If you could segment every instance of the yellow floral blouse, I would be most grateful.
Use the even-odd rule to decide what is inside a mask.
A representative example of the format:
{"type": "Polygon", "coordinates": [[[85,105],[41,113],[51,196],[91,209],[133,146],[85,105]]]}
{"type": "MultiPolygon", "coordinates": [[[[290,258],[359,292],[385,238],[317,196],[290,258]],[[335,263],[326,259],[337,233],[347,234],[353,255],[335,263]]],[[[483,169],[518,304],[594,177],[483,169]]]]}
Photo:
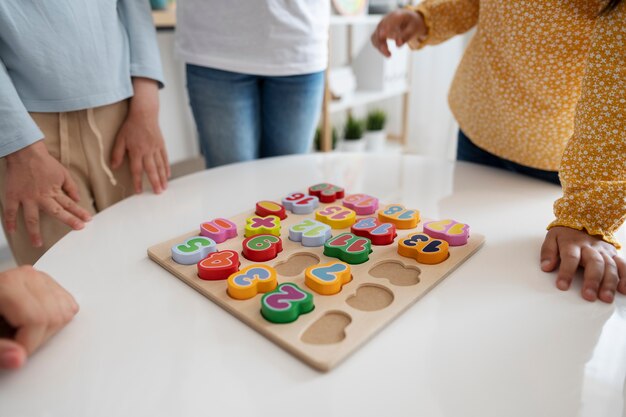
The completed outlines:
{"type": "Polygon", "coordinates": [[[409,44],[416,49],[429,45],[435,45],[476,26],[476,31],[459,66],[449,94],[450,106],[461,128],[476,145],[500,157],[528,166],[545,170],[559,170],[564,196],[554,203],[555,220],[549,227],[564,226],[586,231],[618,246],[614,234],[626,217],[626,2],[622,2],[612,13],[599,16],[599,12],[605,2],[597,0],[426,0],[414,9],[424,16],[428,31],[426,39],[414,39],[409,44]]]}

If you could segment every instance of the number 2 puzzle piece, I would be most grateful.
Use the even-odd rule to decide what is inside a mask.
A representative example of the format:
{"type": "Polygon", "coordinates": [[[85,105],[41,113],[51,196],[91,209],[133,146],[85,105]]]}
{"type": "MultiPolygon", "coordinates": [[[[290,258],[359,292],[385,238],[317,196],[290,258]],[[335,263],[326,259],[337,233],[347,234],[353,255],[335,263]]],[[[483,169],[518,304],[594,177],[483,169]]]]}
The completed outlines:
{"type": "Polygon", "coordinates": [[[313,212],[319,205],[319,198],[316,196],[307,195],[299,192],[295,192],[290,194],[286,197],[282,199],[282,203],[285,208],[295,214],[308,214],[313,212]]]}
{"type": "Polygon", "coordinates": [[[278,253],[282,251],[282,241],[280,237],[263,233],[262,235],[255,235],[245,239],[242,243],[243,248],[242,251],[244,257],[249,260],[256,262],[262,262],[277,258],[278,253]]]}
{"type": "Polygon", "coordinates": [[[349,208],[356,212],[357,215],[370,215],[375,213],[378,208],[379,202],[377,198],[370,196],[366,194],[354,194],[346,196],[343,200],[343,205],[348,208],[349,208]]]}
{"type": "Polygon", "coordinates": [[[335,261],[323,264],[311,266],[305,270],[305,284],[310,288],[316,292],[323,295],[331,295],[339,293],[344,285],[352,280],[351,269],[346,263],[335,261]]]}
{"type": "Polygon", "coordinates": [[[199,279],[207,280],[225,280],[232,274],[238,271],[240,263],[238,253],[231,250],[223,250],[225,251],[214,252],[201,261],[197,265],[199,279]]]}
{"type": "Polygon", "coordinates": [[[279,217],[279,219],[283,220],[287,218],[285,207],[282,205],[272,201],[260,201],[256,203],[256,207],[255,214],[256,214],[262,217],[266,217],[272,215],[279,217]]]}
{"type": "Polygon", "coordinates": [[[345,207],[332,205],[318,210],[315,213],[316,220],[327,224],[334,229],[341,229],[349,227],[356,221],[356,213],[352,210],[345,207]]]}
{"type": "Polygon", "coordinates": [[[271,234],[276,236],[280,236],[281,224],[280,218],[273,215],[265,217],[257,216],[253,216],[246,219],[246,223],[244,235],[245,237],[249,237],[261,234],[271,234]]]}
{"type": "Polygon", "coordinates": [[[252,265],[230,275],[227,281],[227,292],[229,296],[235,299],[243,300],[252,298],[259,293],[266,293],[275,289],[277,285],[277,273],[275,269],[267,265],[252,265]]]}
{"type": "Polygon", "coordinates": [[[328,225],[318,221],[310,219],[306,219],[301,222],[292,226],[289,230],[289,239],[296,242],[301,242],[302,245],[306,247],[316,247],[323,246],[326,241],[331,238],[331,227],[328,225]]]}
{"type": "Polygon", "coordinates": [[[423,231],[431,237],[444,240],[451,246],[461,246],[467,244],[470,229],[469,225],[450,219],[445,219],[445,220],[426,222],[423,227],[423,231]]]}
{"type": "Polygon", "coordinates": [[[324,255],[336,258],[350,264],[360,264],[368,261],[370,252],[372,254],[371,243],[369,239],[357,236],[351,233],[343,233],[327,241],[324,245],[324,255]]]}
{"type": "Polygon", "coordinates": [[[309,195],[317,196],[322,203],[331,203],[335,201],[344,197],[344,188],[331,184],[327,183],[321,183],[309,187],[309,195]]]}
{"type": "Polygon", "coordinates": [[[265,294],[261,300],[261,314],[267,320],[274,323],[289,323],[295,321],[300,315],[308,313],[314,309],[313,296],[312,294],[299,288],[295,283],[282,283],[273,291],[265,294]]]}
{"type": "Polygon", "coordinates": [[[217,218],[209,222],[205,222],[201,224],[200,229],[200,235],[213,239],[217,243],[221,243],[229,239],[237,236],[237,228],[236,224],[229,220],[221,218],[217,218]]]}
{"type": "Polygon", "coordinates": [[[186,240],[183,243],[172,246],[171,251],[172,258],[177,264],[189,265],[196,264],[206,257],[210,253],[217,251],[217,246],[215,241],[209,238],[202,236],[194,236],[186,240]]]}
{"type": "Polygon", "coordinates": [[[418,210],[410,209],[406,209],[403,205],[397,204],[392,204],[378,211],[378,217],[381,222],[393,223],[397,229],[411,229],[416,227],[420,219],[420,214],[418,210]]]}
{"type": "Polygon", "coordinates": [[[436,264],[445,261],[449,255],[448,243],[444,240],[434,239],[424,233],[415,233],[407,236],[398,242],[398,254],[405,257],[416,259],[418,263],[427,264],[436,264]]]}
{"type": "Polygon", "coordinates": [[[395,225],[391,223],[382,223],[377,219],[373,217],[359,219],[351,228],[351,232],[356,235],[370,239],[373,245],[388,245],[392,243],[397,235],[395,225]]]}

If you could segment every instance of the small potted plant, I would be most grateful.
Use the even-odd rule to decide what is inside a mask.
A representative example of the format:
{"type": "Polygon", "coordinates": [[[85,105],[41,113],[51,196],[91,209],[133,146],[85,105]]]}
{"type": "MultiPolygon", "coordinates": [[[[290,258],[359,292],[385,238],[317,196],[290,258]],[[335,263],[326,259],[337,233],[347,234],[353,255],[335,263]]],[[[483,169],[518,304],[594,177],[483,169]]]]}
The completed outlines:
{"type": "Polygon", "coordinates": [[[365,128],[363,120],[356,119],[351,116],[349,116],[344,129],[344,139],[342,145],[342,150],[349,152],[362,152],[365,148],[365,142],[363,138],[364,128],[365,128]]]}
{"type": "MultiPolygon", "coordinates": [[[[321,139],[322,135],[320,126],[316,130],[314,140],[314,149],[317,151],[321,151],[321,139]]],[[[338,133],[336,128],[332,126],[332,130],[331,137],[332,137],[331,148],[332,150],[336,149],[337,144],[338,140],[338,133]]]]}
{"type": "Polygon", "coordinates": [[[366,121],[366,131],[365,135],[366,149],[369,151],[379,151],[384,148],[386,137],[385,127],[386,119],[386,113],[379,109],[368,113],[366,121]]]}

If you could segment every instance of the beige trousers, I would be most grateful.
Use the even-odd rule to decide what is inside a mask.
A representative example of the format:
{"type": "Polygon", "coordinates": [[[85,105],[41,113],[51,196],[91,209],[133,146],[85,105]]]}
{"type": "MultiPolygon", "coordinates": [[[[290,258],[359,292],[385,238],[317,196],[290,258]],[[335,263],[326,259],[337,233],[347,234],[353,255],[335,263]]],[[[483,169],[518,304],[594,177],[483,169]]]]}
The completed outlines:
{"type": "MultiPolygon", "coordinates": [[[[91,213],[95,214],[134,193],[132,179],[127,159],[114,173],[109,169],[109,162],[116,135],[125,119],[128,111],[128,100],[114,104],[86,110],[60,113],[30,113],[32,117],[45,136],[44,142],[50,154],[58,160],[67,168],[78,187],[80,198],[80,205],[91,213]]],[[[16,232],[6,235],[17,264],[33,264],[53,245],[72,229],[41,210],[40,212],[40,224],[43,242],[43,246],[39,248],[32,247],[24,222],[23,214],[20,206],[16,232]]],[[[4,214],[6,183],[6,161],[0,158],[0,208],[4,214]]]]}

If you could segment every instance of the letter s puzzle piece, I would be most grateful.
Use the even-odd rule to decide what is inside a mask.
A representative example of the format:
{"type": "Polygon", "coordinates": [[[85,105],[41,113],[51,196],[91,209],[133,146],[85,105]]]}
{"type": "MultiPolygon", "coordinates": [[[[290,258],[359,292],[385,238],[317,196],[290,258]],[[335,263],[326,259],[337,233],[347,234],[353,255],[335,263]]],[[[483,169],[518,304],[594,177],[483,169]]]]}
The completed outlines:
{"type": "Polygon", "coordinates": [[[206,257],[210,253],[217,251],[217,246],[215,241],[209,238],[202,236],[194,236],[186,240],[183,243],[172,246],[171,251],[172,258],[177,264],[189,265],[196,264],[206,257]]]}
{"type": "Polygon", "coordinates": [[[227,281],[227,292],[229,296],[235,299],[243,300],[252,298],[259,293],[266,293],[275,289],[277,285],[277,271],[269,265],[260,265],[251,265],[241,270],[230,275],[227,281]]]}
{"type": "Polygon", "coordinates": [[[287,218],[285,207],[275,202],[271,201],[260,201],[256,203],[256,207],[255,214],[256,214],[262,217],[266,217],[272,215],[278,216],[282,220],[287,218]]]}
{"type": "Polygon", "coordinates": [[[381,222],[393,223],[397,229],[411,229],[416,227],[420,219],[420,214],[418,210],[410,209],[406,209],[403,205],[397,204],[391,204],[378,211],[378,217],[381,222]]]}
{"type": "Polygon", "coordinates": [[[332,184],[326,183],[321,183],[309,187],[309,194],[318,197],[320,202],[325,203],[331,203],[335,201],[344,197],[344,188],[332,184]]]}
{"type": "Polygon", "coordinates": [[[331,238],[331,227],[328,225],[312,219],[306,219],[292,226],[289,230],[289,239],[296,242],[301,242],[303,246],[310,247],[316,247],[323,246],[326,241],[331,238]]]}
{"type": "Polygon", "coordinates": [[[281,224],[280,218],[273,215],[265,217],[255,216],[250,217],[246,219],[246,223],[244,237],[250,237],[255,235],[264,234],[271,234],[276,236],[280,236],[281,224]]]}
{"type": "Polygon", "coordinates": [[[356,235],[370,239],[373,245],[388,245],[392,243],[397,235],[395,225],[391,223],[382,223],[377,219],[373,217],[359,219],[351,228],[351,232],[356,235]]]}
{"type": "Polygon", "coordinates": [[[377,198],[364,194],[353,194],[346,196],[343,200],[343,205],[346,207],[351,209],[356,212],[357,215],[370,215],[375,213],[378,208],[379,202],[377,198]]]}
{"type": "Polygon", "coordinates": [[[405,257],[416,259],[418,263],[427,264],[436,264],[445,261],[449,255],[448,242],[441,240],[432,238],[424,233],[415,233],[407,236],[398,242],[398,254],[405,257]]]}
{"type": "Polygon", "coordinates": [[[255,235],[245,239],[242,243],[243,248],[242,253],[246,259],[256,262],[262,262],[277,258],[278,253],[282,251],[282,241],[280,237],[263,233],[262,235],[255,235]]]}
{"type": "Polygon", "coordinates": [[[286,197],[282,199],[282,203],[285,208],[295,214],[309,214],[313,212],[319,205],[319,198],[316,196],[312,196],[297,192],[290,194],[286,197]]]}
{"type": "Polygon", "coordinates": [[[349,227],[355,222],[356,214],[353,210],[337,205],[333,205],[317,210],[315,213],[316,220],[329,225],[332,229],[341,229],[349,227]]]}
{"type": "Polygon", "coordinates": [[[207,280],[225,280],[232,274],[238,271],[240,263],[238,253],[231,250],[223,250],[225,251],[214,252],[201,261],[197,265],[199,279],[207,280]]]}
{"type": "Polygon", "coordinates": [[[261,300],[261,314],[267,320],[274,323],[287,323],[295,321],[302,314],[308,313],[314,309],[313,296],[312,294],[299,288],[295,283],[282,283],[273,291],[264,295],[261,300]]]}
{"type": "Polygon", "coordinates": [[[305,284],[310,288],[316,292],[323,295],[331,295],[339,293],[344,285],[351,281],[352,279],[350,266],[342,262],[335,261],[323,264],[311,266],[305,270],[305,284]]]}
{"type": "Polygon", "coordinates": [[[445,219],[445,220],[426,222],[423,227],[423,231],[431,237],[444,240],[451,246],[461,246],[466,244],[468,240],[470,230],[469,225],[450,219],[445,219]]]}
{"type": "Polygon", "coordinates": [[[339,259],[350,264],[360,264],[368,261],[370,252],[372,254],[371,243],[369,239],[357,236],[351,233],[343,233],[327,241],[324,245],[324,255],[339,259]]]}

